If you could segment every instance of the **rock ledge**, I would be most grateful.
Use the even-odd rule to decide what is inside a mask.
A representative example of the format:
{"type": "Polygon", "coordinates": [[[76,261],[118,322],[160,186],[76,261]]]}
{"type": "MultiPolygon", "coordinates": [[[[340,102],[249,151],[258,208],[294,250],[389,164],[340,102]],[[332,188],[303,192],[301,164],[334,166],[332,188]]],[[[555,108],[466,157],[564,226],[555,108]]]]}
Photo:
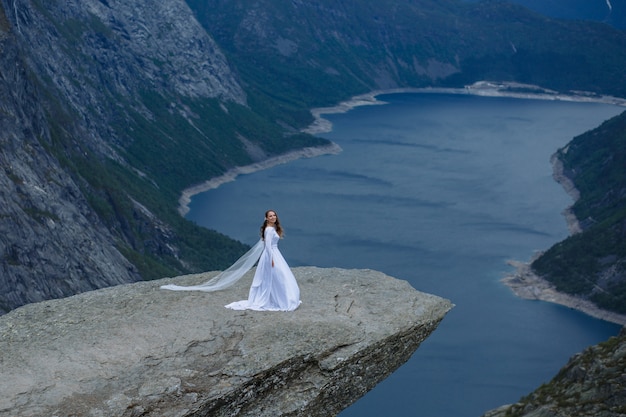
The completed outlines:
{"type": "Polygon", "coordinates": [[[203,282],[215,274],[209,273],[118,286],[22,307],[0,318],[0,416],[236,416],[333,416],[355,401],[407,360],[453,306],[448,300],[414,290],[408,283],[371,270],[350,270],[303,267],[293,269],[301,289],[303,304],[294,312],[238,312],[222,308],[226,303],[246,298],[252,272],[235,287],[218,293],[172,292],[158,289],[164,283],[190,284],[203,282]]]}

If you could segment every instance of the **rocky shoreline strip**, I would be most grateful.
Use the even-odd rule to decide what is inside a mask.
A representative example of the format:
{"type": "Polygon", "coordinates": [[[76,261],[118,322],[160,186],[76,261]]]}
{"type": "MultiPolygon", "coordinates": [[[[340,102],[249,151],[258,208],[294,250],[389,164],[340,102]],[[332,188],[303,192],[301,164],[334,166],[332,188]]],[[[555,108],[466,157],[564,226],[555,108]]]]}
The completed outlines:
{"type": "Polygon", "coordinates": [[[356,107],[366,105],[381,105],[387,103],[376,98],[381,95],[407,93],[459,94],[483,96],[488,97],[506,97],[522,99],[557,100],[563,101],[588,102],[611,104],[626,107],[626,99],[610,96],[601,96],[596,94],[584,92],[573,92],[566,94],[534,85],[508,82],[479,81],[463,88],[439,88],[435,87],[415,88],[403,88],[379,90],[356,96],[335,106],[311,109],[311,113],[314,117],[314,122],[302,131],[306,133],[315,134],[331,132],[332,128],[331,122],[323,118],[322,115],[344,113],[356,107]]]}
{"type": "Polygon", "coordinates": [[[533,273],[529,263],[514,261],[508,261],[507,263],[515,268],[514,272],[502,279],[502,282],[510,288],[515,295],[524,299],[545,301],[565,306],[582,312],[596,318],[621,325],[626,327],[626,315],[622,315],[598,308],[595,304],[589,301],[557,291],[552,284],[539,276],[533,273]]]}
{"type": "Polygon", "coordinates": [[[233,181],[240,175],[249,174],[262,170],[303,158],[309,158],[331,154],[337,154],[342,151],[341,147],[336,144],[332,143],[328,145],[319,147],[308,147],[272,157],[249,165],[232,168],[222,175],[210,179],[202,183],[183,190],[179,199],[179,214],[184,217],[189,211],[188,205],[194,195],[216,188],[225,183],[233,181]]]}

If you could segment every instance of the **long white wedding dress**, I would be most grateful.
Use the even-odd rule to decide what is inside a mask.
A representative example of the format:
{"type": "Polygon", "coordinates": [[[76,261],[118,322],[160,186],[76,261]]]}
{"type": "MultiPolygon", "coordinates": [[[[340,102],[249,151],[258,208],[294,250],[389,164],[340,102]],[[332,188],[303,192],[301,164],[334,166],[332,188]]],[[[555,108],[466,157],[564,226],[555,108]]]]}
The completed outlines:
{"type": "Polygon", "coordinates": [[[224,306],[234,310],[286,311],[293,311],[301,304],[299,287],[293,274],[278,248],[279,236],[273,227],[269,226],[264,229],[264,249],[260,256],[247,300],[238,301],[224,306]]]}
{"type": "Polygon", "coordinates": [[[230,287],[240,280],[258,261],[257,267],[249,293],[248,299],[229,304],[224,307],[236,310],[287,311],[295,310],[301,304],[299,288],[294,276],[278,248],[278,242],[280,238],[273,227],[269,226],[264,229],[264,239],[260,239],[248,252],[243,255],[231,266],[208,281],[199,285],[187,286],[182,286],[171,284],[161,286],[160,288],[175,291],[198,291],[211,292],[223,290],[230,287]]]}

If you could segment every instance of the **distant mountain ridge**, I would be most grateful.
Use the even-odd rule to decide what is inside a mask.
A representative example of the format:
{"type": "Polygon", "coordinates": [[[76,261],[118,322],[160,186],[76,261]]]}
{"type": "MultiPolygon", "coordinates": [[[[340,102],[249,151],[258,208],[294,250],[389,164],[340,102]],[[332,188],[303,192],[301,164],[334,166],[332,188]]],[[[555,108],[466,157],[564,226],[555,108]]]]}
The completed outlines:
{"type": "MultiPolygon", "coordinates": [[[[255,86],[249,93],[265,94],[266,89],[288,104],[309,103],[315,106],[328,105],[364,91],[409,86],[415,87],[432,85],[461,87],[479,80],[516,81],[561,91],[581,90],[624,97],[626,93],[624,45],[626,34],[608,26],[590,22],[552,20],[515,4],[490,1],[473,4],[452,0],[428,0],[367,3],[348,1],[337,4],[328,0],[290,2],[278,0],[260,0],[253,3],[237,0],[231,2],[187,0],[200,22],[211,33],[248,85],[255,86]]],[[[281,108],[287,113],[291,106],[285,105],[281,108]]]]}

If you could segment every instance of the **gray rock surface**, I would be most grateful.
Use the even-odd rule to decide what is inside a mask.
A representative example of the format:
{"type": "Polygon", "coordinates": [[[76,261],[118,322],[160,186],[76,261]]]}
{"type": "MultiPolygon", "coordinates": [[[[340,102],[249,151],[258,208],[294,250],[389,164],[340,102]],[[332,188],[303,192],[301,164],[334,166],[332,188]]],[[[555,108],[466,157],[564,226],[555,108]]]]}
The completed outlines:
{"type": "Polygon", "coordinates": [[[194,274],[171,279],[122,285],[21,307],[0,318],[0,416],[256,416],[328,416],[336,414],[360,397],[405,362],[453,306],[448,300],[416,291],[408,283],[371,270],[320,269],[312,266],[293,269],[301,289],[303,304],[294,312],[231,311],[223,307],[226,303],[246,298],[252,271],[233,288],[214,293],[161,291],[160,285],[172,282],[185,285],[203,282],[215,273],[194,274]]]}

